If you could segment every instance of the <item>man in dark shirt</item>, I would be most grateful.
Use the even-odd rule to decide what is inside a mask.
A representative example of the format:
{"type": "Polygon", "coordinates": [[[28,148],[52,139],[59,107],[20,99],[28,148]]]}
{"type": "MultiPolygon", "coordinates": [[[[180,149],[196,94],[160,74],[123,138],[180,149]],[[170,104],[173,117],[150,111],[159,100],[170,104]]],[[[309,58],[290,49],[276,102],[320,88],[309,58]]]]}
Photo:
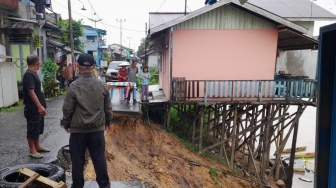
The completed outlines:
{"type": "Polygon", "coordinates": [[[28,68],[23,77],[23,95],[25,108],[24,109],[24,115],[27,120],[27,137],[29,149],[29,157],[36,158],[41,158],[44,156],[39,153],[42,152],[49,152],[50,150],[41,146],[39,139],[39,135],[43,134],[44,126],[44,117],[47,113],[46,108],[46,104],[44,95],[41,89],[41,82],[37,74],[37,70],[39,70],[40,66],[40,62],[39,58],[35,55],[28,55],[27,60],[28,68]]]}
{"type": "Polygon", "coordinates": [[[79,78],[72,82],[69,87],[62,110],[63,110],[63,117],[60,124],[65,128],[66,132],[71,133],[69,141],[70,153],[72,164],[72,177],[73,181],[72,188],[83,188],[84,184],[84,180],[83,173],[85,161],[85,152],[87,148],[93,163],[96,175],[96,180],[100,188],[105,188],[110,187],[110,183],[107,171],[107,168],[105,152],[105,145],[104,130],[108,129],[111,123],[112,109],[110,95],[106,83],[95,77],[93,70],[95,66],[95,62],[93,56],[89,54],[81,54],[77,61],[80,74],[79,78]]]}

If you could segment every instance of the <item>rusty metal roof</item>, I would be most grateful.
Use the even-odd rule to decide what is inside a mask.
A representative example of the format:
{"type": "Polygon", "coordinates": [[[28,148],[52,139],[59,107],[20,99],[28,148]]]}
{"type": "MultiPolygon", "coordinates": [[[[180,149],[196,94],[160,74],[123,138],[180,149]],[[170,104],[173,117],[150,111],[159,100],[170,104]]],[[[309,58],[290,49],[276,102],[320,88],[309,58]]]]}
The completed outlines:
{"type": "Polygon", "coordinates": [[[253,4],[253,5],[270,12],[292,21],[317,21],[336,20],[336,15],[323,8],[311,1],[307,0],[248,0],[247,3],[253,4]]]}
{"type": "Polygon", "coordinates": [[[33,29],[34,27],[34,23],[28,22],[10,22],[12,23],[8,23],[1,26],[2,29],[33,29]]]}

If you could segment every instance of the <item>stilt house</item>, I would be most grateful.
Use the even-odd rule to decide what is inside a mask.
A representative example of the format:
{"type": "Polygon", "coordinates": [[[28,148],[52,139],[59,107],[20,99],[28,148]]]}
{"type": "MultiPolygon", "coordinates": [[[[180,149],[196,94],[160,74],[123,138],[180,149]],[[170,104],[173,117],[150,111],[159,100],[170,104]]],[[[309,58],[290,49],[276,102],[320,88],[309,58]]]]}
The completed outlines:
{"type": "Polygon", "coordinates": [[[264,100],[284,98],[289,99],[305,98],[314,99],[316,91],[316,84],[315,80],[301,79],[280,80],[275,77],[276,61],[280,50],[318,49],[318,41],[306,35],[307,29],[277,15],[249,3],[241,4],[237,1],[224,0],[174,19],[174,14],[170,20],[149,30],[150,43],[155,52],[159,54],[160,85],[168,101],[197,101],[210,102],[242,100],[264,100]]]}
{"type": "Polygon", "coordinates": [[[307,34],[307,28],[257,6],[248,1],[242,5],[239,0],[221,0],[211,5],[181,16],[176,13],[161,15],[150,14],[150,29],[147,37],[150,42],[150,50],[159,55],[159,85],[166,99],[162,104],[156,104],[150,101],[153,105],[162,105],[167,109],[163,120],[165,124],[193,143],[198,146],[199,151],[210,151],[226,161],[231,168],[239,164],[244,170],[256,177],[258,185],[268,185],[267,175],[269,171],[276,182],[279,178],[285,181],[287,188],[292,186],[294,160],[299,120],[307,106],[316,106],[317,80],[303,77],[289,77],[275,75],[277,59],[281,51],[318,49],[318,41],[307,34]],[[281,155],[290,137],[292,137],[289,161],[289,166],[284,166],[281,155]],[[177,117],[181,120],[178,125],[170,123],[171,115],[171,106],[177,110],[177,117]],[[288,111],[289,107],[297,108],[294,113],[288,111]],[[270,156],[275,156],[270,165],[270,156]],[[271,145],[275,146],[275,151],[271,150],[271,145]],[[159,24],[155,21],[165,20],[159,24]]]}

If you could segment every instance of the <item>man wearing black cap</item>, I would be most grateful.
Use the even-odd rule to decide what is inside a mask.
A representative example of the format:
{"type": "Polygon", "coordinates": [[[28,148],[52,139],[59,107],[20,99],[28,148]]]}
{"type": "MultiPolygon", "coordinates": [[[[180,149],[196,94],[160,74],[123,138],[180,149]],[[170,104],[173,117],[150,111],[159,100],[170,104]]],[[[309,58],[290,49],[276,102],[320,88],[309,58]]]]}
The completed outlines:
{"type": "Polygon", "coordinates": [[[106,84],[94,76],[93,71],[95,64],[93,56],[89,54],[81,54],[77,60],[78,64],[77,66],[80,74],[79,78],[72,82],[68,89],[67,95],[64,101],[63,109],[63,117],[60,124],[65,128],[66,132],[71,133],[69,141],[70,153],[72,164],[72,177],[73,181],[72,188],[84,188],[84,181],[83,172],[85,160],[85,151],[88,149],[93,163],[96,174],[96,180],[100,188],[110,187],[110,183],[107,170],[105,151],[105,145],[104,130],[108,130],[112,116],[112,109],[109,92],[106,84]]]}

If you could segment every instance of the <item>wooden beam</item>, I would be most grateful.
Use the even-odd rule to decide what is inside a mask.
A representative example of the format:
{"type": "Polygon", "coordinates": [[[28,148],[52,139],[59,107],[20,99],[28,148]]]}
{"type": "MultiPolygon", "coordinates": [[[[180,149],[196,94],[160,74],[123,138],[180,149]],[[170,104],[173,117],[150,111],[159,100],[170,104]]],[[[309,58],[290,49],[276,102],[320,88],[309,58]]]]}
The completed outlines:
{"type": "MultiPolygon", "coordinates": [[[[67,188],[66,184],[62,181],[61,181],[58,183],[47,178],[42,176],[38,176],[35,180],[43,185],[48,188],[67,188]]],[[[36,172],[31,170],[27,168],[20,168],[19,173],[24,175],[28,177],[32,177],[36,175],[37,174],[36,172]]]]}
{"type": "Polygon", "coordinates": [[[26,188],[34,182],[40,175],[37,173],[36,173],[33,175],[27,180],[22,184],[18,187],[20,188],[26,188]]]}

